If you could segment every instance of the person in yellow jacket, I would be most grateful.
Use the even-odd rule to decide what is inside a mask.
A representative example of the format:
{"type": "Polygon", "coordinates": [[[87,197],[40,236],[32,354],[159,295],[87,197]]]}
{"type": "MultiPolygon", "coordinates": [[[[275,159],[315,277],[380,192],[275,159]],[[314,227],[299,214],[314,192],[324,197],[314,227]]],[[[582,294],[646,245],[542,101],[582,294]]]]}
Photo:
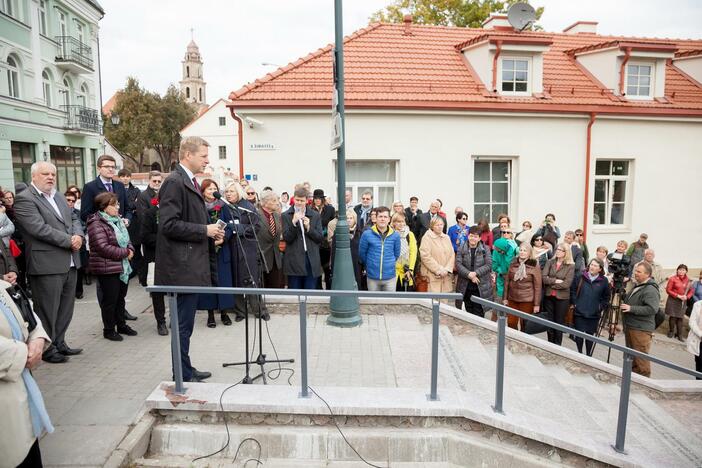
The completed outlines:
{"type": "Polygon", "coordinates": [[[410,291],[414,290],[414,267],[416,264],[418,250],[416,238],[406,223],[406,218],[404,213],[396,212],[392,217],[391,222],[393,229],[400,235],[401,241],[401,252],[396,264],[396,272],[397,280],[396,291],[410,291]]]}

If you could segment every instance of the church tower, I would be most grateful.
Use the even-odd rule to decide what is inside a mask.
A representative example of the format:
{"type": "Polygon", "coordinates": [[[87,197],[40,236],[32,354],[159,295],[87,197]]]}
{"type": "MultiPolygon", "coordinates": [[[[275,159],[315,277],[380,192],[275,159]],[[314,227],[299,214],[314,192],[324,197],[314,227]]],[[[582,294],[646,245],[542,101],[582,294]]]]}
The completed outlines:
{"type": "Polygon", "coordinates": [[[206,84],[203,79],[203,62],[197,45],[192,39],[187,47],[186,53],[182,62],[182,79],[179,83],[182,96],[198,111],[208,107],[206,103],[206,84]]]}

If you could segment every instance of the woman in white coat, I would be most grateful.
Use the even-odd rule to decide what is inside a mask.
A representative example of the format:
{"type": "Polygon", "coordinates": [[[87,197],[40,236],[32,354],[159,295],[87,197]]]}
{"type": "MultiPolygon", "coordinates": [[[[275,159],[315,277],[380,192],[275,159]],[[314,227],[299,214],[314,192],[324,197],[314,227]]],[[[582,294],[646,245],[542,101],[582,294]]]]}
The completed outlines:
{"type": "MultiPolygon", "coordinates": [[[[702,340],[702,301],[697,301],[694,305],[689,320],[689,324],[690,331],[686,340],[687,350],[695,356],[695,366],[697,372],[702,372],[702,354],[700,348],[700,344],[702,340]]],[[[702,380],[702,379],[698,378],[698,380],[702,380]]]]}
{"type": "Polygon", "coordinates": [[[37,326],[29,333],[27,324],[7,291],[11,285],[0,279],[0,416],[0,467],[30,466],[35,467],[42,467],[38,440],[44,432],[53,432],[53,428],[46,410],[41,393],[30,371],[41,361],[42,353],[49,346],[50,340],[38,317],[34,316],[37,326]]]}

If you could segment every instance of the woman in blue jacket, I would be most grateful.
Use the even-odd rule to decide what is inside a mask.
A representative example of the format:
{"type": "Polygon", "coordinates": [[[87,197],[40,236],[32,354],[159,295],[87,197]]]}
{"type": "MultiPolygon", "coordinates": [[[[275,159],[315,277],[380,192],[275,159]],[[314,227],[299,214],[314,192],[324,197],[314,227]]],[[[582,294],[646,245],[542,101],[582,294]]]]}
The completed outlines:
{"type": "MultiPolygon", "coordinates": [[[[581,276],[573,281],[571,285],[571,303],[575,306],[574,319],[574,329],[593,335],[596,333],[601,314],[607,308],[610,298],[610,289],[608,279],[603,275],[604,263],[598,258],[592,258],[587,269],[581,276]]],[[[593,341],[585,340],[587,355],[592,354],[593,341]]],[[[577,337],[575,339],[578,350],[582,354],[583,338],[577,337]]]]}

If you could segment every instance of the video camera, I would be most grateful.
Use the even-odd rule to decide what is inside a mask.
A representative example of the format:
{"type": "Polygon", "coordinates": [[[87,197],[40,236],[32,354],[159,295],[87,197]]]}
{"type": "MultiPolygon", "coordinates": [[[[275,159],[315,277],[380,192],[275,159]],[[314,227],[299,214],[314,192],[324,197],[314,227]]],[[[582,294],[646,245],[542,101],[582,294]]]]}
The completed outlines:
{"type": "Polygon", "coordinates": [[[630,273],[631,257],[625,254],[617,252],[612,252],[607,256],[608,262],[608,270],[613,276],[613,284],[615,290],[622,290],[625,278],[629,276],[630,273]]]}

